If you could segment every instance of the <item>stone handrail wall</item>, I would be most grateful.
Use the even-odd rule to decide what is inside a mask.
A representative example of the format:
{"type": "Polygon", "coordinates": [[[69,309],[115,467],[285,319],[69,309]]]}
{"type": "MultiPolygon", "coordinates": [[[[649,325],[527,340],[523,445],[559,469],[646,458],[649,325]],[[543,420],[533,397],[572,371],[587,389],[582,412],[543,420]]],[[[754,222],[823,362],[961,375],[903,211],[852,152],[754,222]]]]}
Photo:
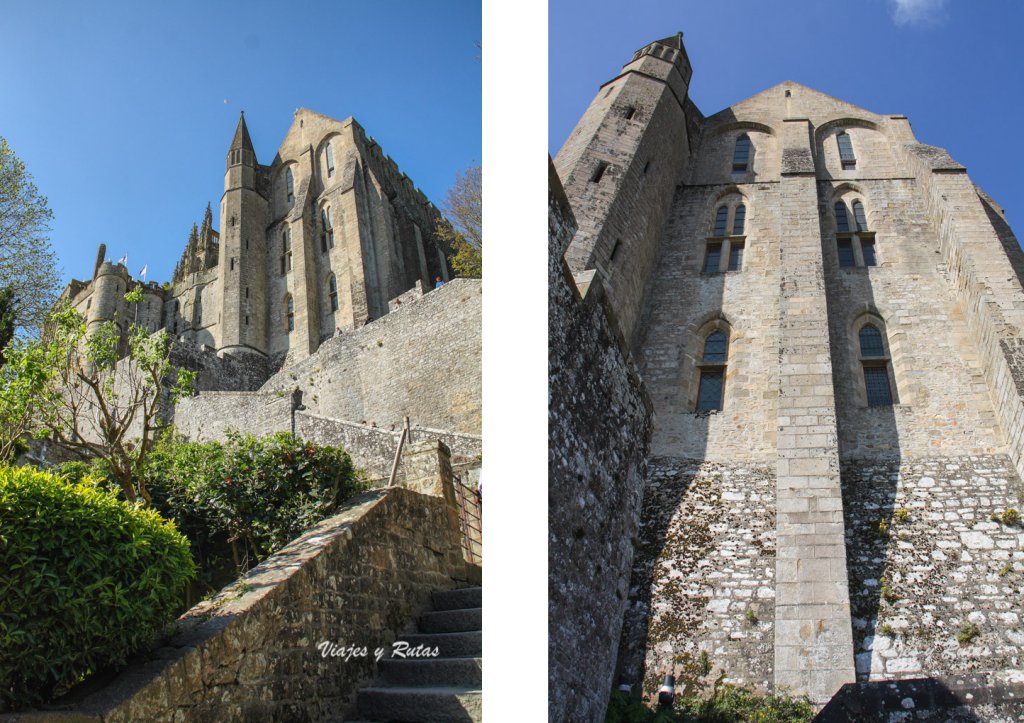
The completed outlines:
{"type": "Polygon", "coordinates": [[[0,716],[7,723],[23,720],[84,721],[258,720],[319,720],[341,715],[352,706],[357,688],[375,676],[374,648],[390,646],[428,604],[432,590],[453,587],[466,571],[448,497],[399,488],[388,488],[353,497],[343,512],[320,523],[216,596],[190,610],[177,623],[176,633],[166,646],[136,662],[97,692],[75,691],[45,712],[0,716]],[[368,648],[366,657],[324,657],[316,646],[322,641],[368,648]]]}

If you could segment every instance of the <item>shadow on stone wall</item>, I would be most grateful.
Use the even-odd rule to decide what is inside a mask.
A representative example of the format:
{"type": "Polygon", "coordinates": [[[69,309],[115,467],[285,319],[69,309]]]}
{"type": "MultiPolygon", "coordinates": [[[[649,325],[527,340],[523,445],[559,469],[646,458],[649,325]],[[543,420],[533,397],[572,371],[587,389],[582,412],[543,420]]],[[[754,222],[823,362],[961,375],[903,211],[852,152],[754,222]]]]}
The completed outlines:
{"type": "Polygon", "coordinates": [[[814,719],[814,723],[861,723],[865,721],[902,720],[930,720],[963,723],[979,722],[990,719],[975,712],[975,706],[1001,708],[1006,701],[1001,701],[999,693],[994,696],[983,688],[971,690],[962,689],[954,690],[943,681],[935,678],[922,678],[893,681],[847,684],[842,688],[814,719]]]}

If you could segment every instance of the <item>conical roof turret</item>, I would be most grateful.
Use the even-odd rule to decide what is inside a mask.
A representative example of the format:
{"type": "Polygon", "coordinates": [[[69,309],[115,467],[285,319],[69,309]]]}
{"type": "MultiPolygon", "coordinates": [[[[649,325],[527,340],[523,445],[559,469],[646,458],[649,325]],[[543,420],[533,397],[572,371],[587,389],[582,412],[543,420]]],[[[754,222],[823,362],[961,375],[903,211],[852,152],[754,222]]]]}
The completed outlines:
{"type": "Polygon", "coordinates": [[[250,151],[254,154],[254,150],[248,130],[245,122],[244,111],[242,111],[229,150],[237,150],[241,149],[250,151]]]}

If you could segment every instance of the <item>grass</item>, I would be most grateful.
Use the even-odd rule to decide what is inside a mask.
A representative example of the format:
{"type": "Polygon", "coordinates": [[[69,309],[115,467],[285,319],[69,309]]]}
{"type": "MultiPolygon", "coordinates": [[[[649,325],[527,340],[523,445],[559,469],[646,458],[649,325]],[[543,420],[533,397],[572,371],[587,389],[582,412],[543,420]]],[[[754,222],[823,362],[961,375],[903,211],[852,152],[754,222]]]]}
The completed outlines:
{"type": "Polygon", "coordinates": [[[981,635],[981,630],[976,624],[965,621],[961,626],[956,638],[961,646],[968,644],[981,635]]]}

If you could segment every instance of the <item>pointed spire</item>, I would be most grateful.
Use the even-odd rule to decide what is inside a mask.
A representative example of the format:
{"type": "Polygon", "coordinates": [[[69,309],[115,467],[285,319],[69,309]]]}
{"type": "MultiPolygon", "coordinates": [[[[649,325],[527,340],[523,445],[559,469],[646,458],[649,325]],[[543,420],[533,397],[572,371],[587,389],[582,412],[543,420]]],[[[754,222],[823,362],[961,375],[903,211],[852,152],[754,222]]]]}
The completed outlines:
{"type": "Polygon", "coordinates": [[[240,117],[235,133],[230,146],[229,150],[235,150],[242,149],[255,153],[244,118],[244,111],[242,111],[240,117]]]}
{"type": "Polygon", "coordinates": [[[199,237],[201,242],[204,244],[208,244],[211,238],[212,226],[212,211],[210,203],[208,203],[203,219],[199,237]]]}
{"type": "Polygon", "coordinates": [[[197,245],[199,236],[197,224],[194,222],[191,229],[189,236],[188,242],[188,246],[190,250],[194,250],[197,245]]]}

